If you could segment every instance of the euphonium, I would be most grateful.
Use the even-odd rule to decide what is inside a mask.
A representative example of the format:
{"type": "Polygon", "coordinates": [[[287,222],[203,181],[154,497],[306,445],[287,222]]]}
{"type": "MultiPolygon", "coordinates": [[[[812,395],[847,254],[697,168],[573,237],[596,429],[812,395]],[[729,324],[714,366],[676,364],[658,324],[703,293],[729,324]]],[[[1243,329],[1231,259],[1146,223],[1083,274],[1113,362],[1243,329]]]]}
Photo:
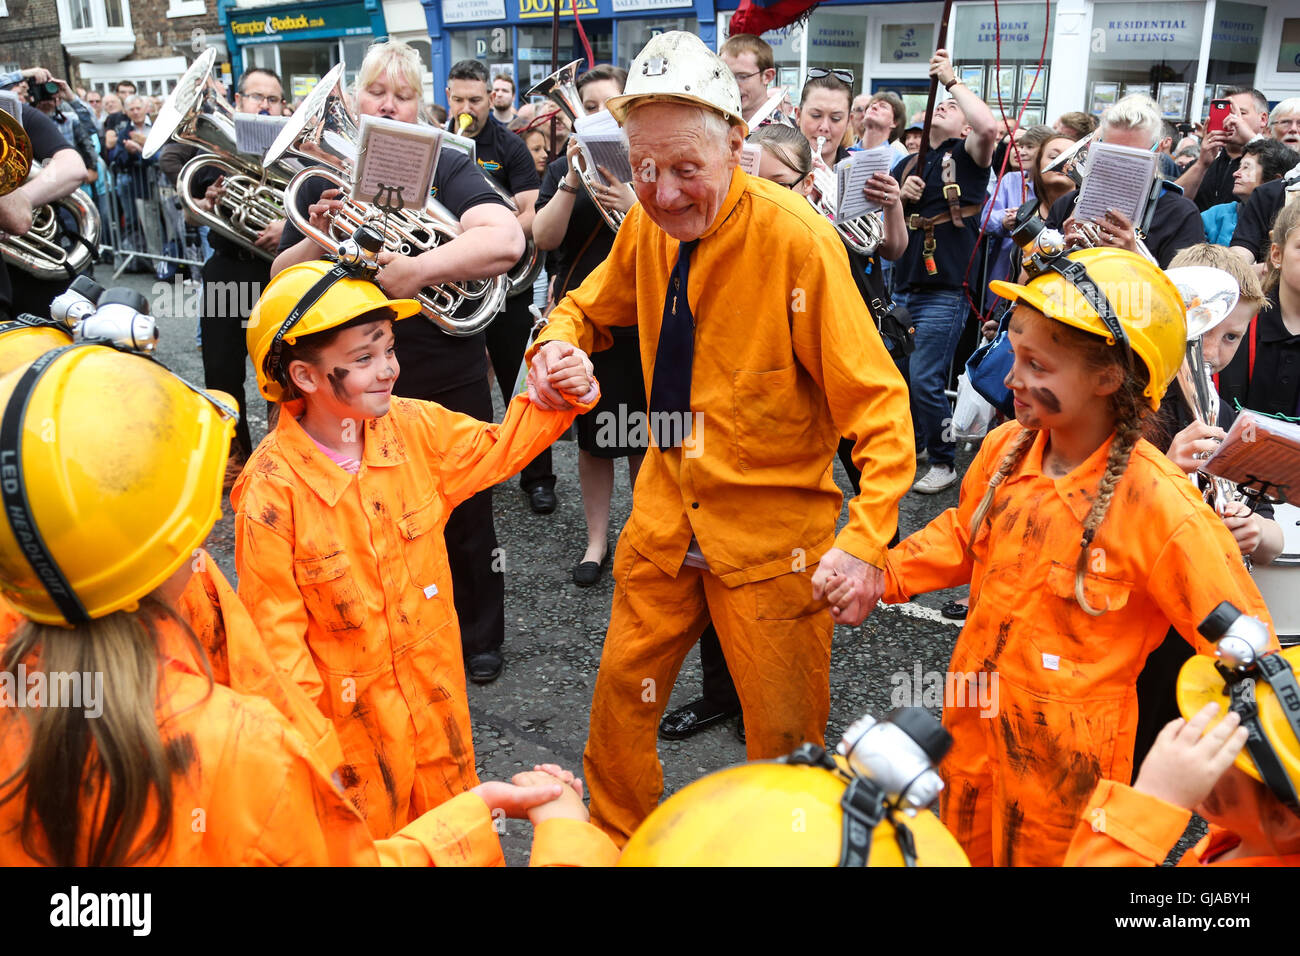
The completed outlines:
{"type": "MultiPolygon", "coordinates": [[[[349,196],[358,150],[358,125],[342,86],[343,63],[338,64],[314,87],[266,153],[263,162],[270,166],[290,154],[312,165],[295,174],[284,191],[284,202],[289,219],[300,232],[328,250],[335,250],[361,226],[366,224],[384,237],[384,249],[416,256],[460,235],[460,223],[446,207],[429,196],[422,211],[401,209],[389,215],[372,205],[349,196]],[[324,179],[339,190],[343,206],[326,231],[319,230],[297,211],[296,195],[306,181],[312,177],[324,179]]],[[[450,335],[461,337],[473,336],[487,327],[503,306],[507,284],[504,275],[490,279],[449,282],[422,289],[415,297],[421,304],[424,315],[450,335]],[[467,303],[476,304],[471,314],[456,316],[467,303]]]]}
{"type": "Polygon", "coordinates": [[[876,214],[870,213],[845,222],[835,222],[838,186],[834,172],[826,167],[820,158],[826,137],[818,137],[813,164],[813,177],[814,193],[808,197],[809,201],[818,212],[830,221],[847,245],[855,252],[861,255],[871,255],[884,239],[882,223],[876,214]]]}
{"type": "MultiPolygon", "coordinates": [[[[577,120],[587,115],[577,88],[578,65],[585,61],[580,59],[571,62],[529,89],[525,95],[525,100],[534,96],[546,96],[557,105],[572,127],[577,120]]],[[[575,158],[572,165],[588,195],[611,230],[617,232],[625,216],[622,211],[606,209],[599,200],[594,190],[595,183],[590,172],[575,158]]]]}
{"type": "Polygon", "coordinates": [[[30,140],[21,124],[4,110],[0,110],[0,197],[7,194],[23,184],[31,170],[32,158],[30,140]]]}
{"type": "Polygon", "coordinates": [[[142,155],[148,160],[172,140],[198,146],[201,152],[186,163],[178,174],[176,187],[179,198],[193,217],[216,233],[267,260],[273,260],[276,252],[256,246],[256,237],[270,224],[285,217],[282,195],[292,171],[270,163],[263,165],[237,150],[234,112],[212,77],[211,69],[217,51],[209,49],[186,71],[162,107],[148,137],[142,155]],[[191,194],[191,182],[200,169],[215,167],[224,175],[224,193],[211,211],[202,208],[191,194]]]}
{"type": "MultiPolygon", "coordinates": [[[[531,238],[527,238],[524,254],[512,268],[505,273],[507,284],[507,296],[512,296],[531,289],[542,267],[543,259],[531,238]]],[[[493,176],[480,169],[485,179],[489,185],[514,213],[518,214],[518,207],[512,196],[502,189],[493,176]]],[[[467,112],[461,112],[456,119],[456,132],[462,134],[474,121],[473,115],[467,112]]]]}

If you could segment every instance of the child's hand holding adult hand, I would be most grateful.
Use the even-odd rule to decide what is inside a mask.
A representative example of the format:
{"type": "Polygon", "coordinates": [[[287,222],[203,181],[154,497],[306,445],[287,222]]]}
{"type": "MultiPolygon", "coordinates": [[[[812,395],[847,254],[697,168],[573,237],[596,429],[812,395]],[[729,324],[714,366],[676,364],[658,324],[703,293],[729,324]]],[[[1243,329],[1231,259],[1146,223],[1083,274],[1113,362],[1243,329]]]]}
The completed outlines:
{"type": "Polygon", "coordinates": [[[1231,712],[1206,733],[1206,728],[1219,712],[1219,704],[1209,703],[1190,720],[1180,718],[1165,725],[1141,767],[1133,789],[1190,811],[1203,802],[1224,772],[1230,767],[1247,740],[1248,733],[1236,713],[1231,712]]]}
{"type": "Polygon", "coordinates": [[[528,813],[529,818],[535,827],[547,818],[566,818],[588,823],[590,816],[582,800],[582,782],[570,772],[554,764],[536,765],[535,770],[518,773],[512,778],[512,782],[521,786],[545,785],[546,781],[560,785],[561,792],[554,800],[532,807],[528,813]]]}
{"type": "Polygon", "coordinates": [[[1226,436],[1224,429],[1195,422],[1175,434],[1168,451],[1167,455],[1181,470],[1189,474],[1195,473],[1226,436]]]}
{"type": "MultiPolygon", "coordinates": [[[[579,356],[587,369],[591,369],[590,361],[582,351],[569,343],[552,339],[542,344],[534,354],[530,364],[527,379],[529,400],[540,408],[552,411],[561,411],[572,407],[572,403],[563,392],[563,388],[551,383],[552,372],[568,359],[579,356]]],[[[571,369],[564,377],[572,373],[571,369]]],[[[590,382],[586,388],[590,390],[590,382]]]]}
{"type": "Polygon", "coordinates": [[[547,383],[554,389],[577,401],[587,401],[594,388],[593,367],[591,360],[582,352],[572,345],[564,344],[548,365],[547,383]]]}
{"type": "MultiPolygon", "coordinates": [[[[527,817],[533,808],[560,798],[564,789],[559,780],[552,777],[545,779],[540,778],[522,783],[515,782],[493,781],[481,783],[470,791],[480,797],[492,811],[502,810],[507,817],[521,819],[527,817]]],[[[514,777],[517,782],[524,775],[514,777]]]]}

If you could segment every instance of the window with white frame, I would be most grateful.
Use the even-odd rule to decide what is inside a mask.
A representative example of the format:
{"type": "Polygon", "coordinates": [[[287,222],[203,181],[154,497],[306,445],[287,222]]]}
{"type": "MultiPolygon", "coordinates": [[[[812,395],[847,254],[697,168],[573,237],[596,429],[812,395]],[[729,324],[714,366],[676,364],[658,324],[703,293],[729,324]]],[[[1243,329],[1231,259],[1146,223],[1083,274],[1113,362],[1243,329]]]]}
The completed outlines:
{"type": "Polygon", "coordinates": [[[206,5],[205,0],[169,0],[166,16],[170,18],[203,15],[206,11],[206,5]]]}

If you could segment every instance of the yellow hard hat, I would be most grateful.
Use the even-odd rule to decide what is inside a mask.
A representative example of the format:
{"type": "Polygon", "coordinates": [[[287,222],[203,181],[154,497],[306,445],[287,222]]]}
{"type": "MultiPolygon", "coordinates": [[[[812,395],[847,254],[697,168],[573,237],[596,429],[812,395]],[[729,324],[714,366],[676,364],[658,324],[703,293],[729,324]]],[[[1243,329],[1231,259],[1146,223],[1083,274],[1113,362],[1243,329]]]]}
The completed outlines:
{"type": "MultiPolygon", "coordinates": [[[[1197,653],[1181,667],[1176,687],[1179,710],[1189,720],[1209,703],[1217,703],[1221,710],[1210,726],[1217,724],[1229,711],[1230,700],[1227,683],[1214,657],[1197,653]]],[[[1254,696],[1258,710],[1259,725],[1295,789],[1300,792],[1300,742],[1292,728],[1274,690],[1267,681],[1261,679],[1254,682],[1254,696]]],[[[1243,748],[1234,761],[1234,766],[1257,781],[1265,782],[1247,748],[1243,748]]],[[[1300,670],[1300,645],[1277,652],[1291,665],[1292,670],[1300,670]]]]}
{"type": "MultiPolygon", "coordinates": [[[[660,805],[637,829],[625,847],[618,864],[630,866],[835,866],[840,862],[844,829],[844,812],[840,804],[849,782],[844,775],[824,767],[764,760],[729,768],[695,781],[660,805]]],[[[898,815],[914,838],[919,866],[970,866],[956,839],[929,810],[920,810],[914,818],[898,815]]],[[[870,845],[869,866],[902,866],[904,861],[890,816],[875,828],[870,845]]],[[[836,758],[837,767],[845,768],[844,758],[836,758]]]]}
{"type": "MultiPolygon", "coordinates": [[[[1072,251],[1067,259],[1083,266],[1088,277],[1108,300],[1134,353],[1144,361],[1151,379],[1143,393],[1153,409],[1158,409],[1161,399],[1184,359],[1186,343],[1186,321],[1184,301],[1177,287],[1154,262],[1140,255],[1124,249],[1090,248],[1072,251]]],[[[1031,279],[1026,285],[1000,280],[990,282],[991,291],[1008,300],[1022,302],[1050,318],[1104,338],[1114,345],[1116,339],[1095,307],[1069,278],[1050,268],[1031,279]]]]}
{"type": "Polygon", "coordinates": [[[328,261],[314,260],[289,267],[273,277],[252,309],[246,331],[247,349],[256,370],[259,390],[268,401],[279,402],[284,399],[284,388],[272,366],[278,358],[275,344],[277,336],[292,346],[299,338],[341,326],[369,312],[386,309],[393,320],[405,319],[422,311],[419,302],[412,299],[389,299],[373,281],[346,274],[345,270],[328,261]],[[302,313],[288,328],[281,331],[294,312],[304,305],[302,313]]]}
{"type": "Polygon", "coordinates": [[[71,333],[63,325],[54,323],[31,324],[15,320],[0,323],[0,376],[6,375],[14,369],[30,362],[46,352],[59,347],[71,344],[73,340],[71,333]]]}
{"type": "MultiPolygon", "coordinates": [[[[235,419],[152,359],[98,345],[76,345],[54,350],[0,378],[0,459],[3,463],[4,518],[0,518],[0,592],[18,611],[35,622],[58,625],[75,624],[133,607],[192,557],[220,515],[223,476],[235,419]]],[[[211,398],[237,408],[231,396],[211,391],[211,398]]]]}

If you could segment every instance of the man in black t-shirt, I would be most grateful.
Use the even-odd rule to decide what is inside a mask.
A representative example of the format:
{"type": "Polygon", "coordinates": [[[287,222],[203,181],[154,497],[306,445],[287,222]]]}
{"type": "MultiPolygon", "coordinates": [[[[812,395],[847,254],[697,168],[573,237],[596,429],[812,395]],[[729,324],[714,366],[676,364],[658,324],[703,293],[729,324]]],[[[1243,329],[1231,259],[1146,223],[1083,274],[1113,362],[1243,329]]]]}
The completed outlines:
{"type": "Polygon", "coordinates": [[[1259,185],[1239,210],[1237,224],[1231,242],[1230,249],[1248,264],[1265,263],[1270,245],[1270,235],[1273,223],[1285,203],[1287,180],[1275,180],[1259,185]]]}
{"type": "MultiPolygon", "coordinates": [[[[477,160],[480,167],[516,205],[518,221],[526,237],[530,238],[540,181],[531,155],[523,141],[493,116],[487,67],[478,60],[462,60],[453,65],[448,74],[447,97],[450,129],[475,139],[477,160]],[[462,129],[461,116],[469,116],[472,121],[462,129]]],[[[504,399],[508,404],[533,321],[528,307],[533,303],[533,289],[529,286],[508,297],[502,313],[487,330],[487,346],[496,379],[504,399]]],[[[547,448],[520,472],[520,485],[528,495],[532,511],[541,514],[551,513],[556,505],[551,451],[547,448]]]]}
{"type": "Polygon", "coordinates": [[[1233,112],[1225,119],[1223,130],[1209,133],[1203,140],[1198,158],[1176,181],[1186,197],[1194,201],[1199,210],[1204,211],[1215,205],[1233,201],[1233,175],[1240,163],[1243,146],[1255,136],[1268,131],[1268,100],[1260,91],[1244,87],[1227,90],[1226,97],[1233,105],[1233,112]]]}
{"type": "Polygon", "coordinates": [[[979,231],[979,213],[986,196],[991,160],[998,130],[988,106],[956,77],[946,50],[939,49],[930,60],[930,74],[937,77],[952,97],[935,106],[924,168],[918,170],[916,155],[902,160],[894,169],[910,231],[909,244],[893,271],[899,296],[908,309],[915,329],[915,348],[906,363],[918,456],[929,453],[930,469],[912,487],[918,493],[935,494],[956,484],[959,478],[954,468],[955,448],[949,429],[952,410],[945,393],[955,350],[969,311],[964,285],[979,231]]]}
{"type": "MultiPolygon", "coordinates": [[[[30,228],[31,210],[71,194],[86,181],[86,169],[81,157],[48,116],[29,104],[23,104],[20,121],[29,138],[34,161],[43,164],[41,172],[14,191],[7,199],[7,206],[30,228]]],[[[0,258],[0,322],[25,312],[48,318],[51,300],[66,288],[74,275],[51,280],[41,280],[8,265],[0,258]]],[[[61,244],[69,245],[76,240],[65,232],[61,244]]],[[[71,225],[60,218],[61,225],[71,225]]]]}
{"type": "MultiPolygon", "coordinates": [[[[227,485],[231,485],[253,448],[247,422],[245,387],[246,347],[245,325],[250,311],[270,278],[270,264],[265,257],[211,230],[208,238],[213,251],[203,268],[203,299],[200,316],[205,387],[219,389],[237,398],[241,411],[227,471],[227,485]]],[[[247,114],[268,114],[272,108],[278,111],[283,95],[281,82],[274,72],[258,68],[242,73],[235,99],[235,111],[247,114]]],[[[190,195],[210,212],[224,195],[224,179],[216,168],[208,165],[190,180],[190,195]]],[[[260,232],[255,244],[273,256],[278,248],[285,222],[279,219],[260,232]]],[[[181,144],[168,144],[182,150],[187,148],[181,144]]]]}
{"type": "MultiPolygon", "coordinates": [[[[524,251],[524,237],[516,218],[467,157],[448,148],[440,153],[434,176],[433,194],[460,222],[459,236],[411,257],[388,251],[380,252],[382,267],[375,278],[390,297],[413,297],[421,288],[447,282],[489,278],[505,273],[524,251]]],[[[458,505],[443,530],[453,580],[453,595],[469,679],[477,683],[492,682],[503,672],[504,614],[504,572],[493,524],[491,488],[458,505]]],[[[445,333],[424,316],[395,324],[396,350],[402,369],[393,393],[403,397],[434,401],[449,409],[491,422],[494,416],[486,366],[484,333],[458,337],[445,333]]],[[[421,112],[418,75],[402,67],[409,59],[397,42],[373,46],[359,69],[357,112],[414,123],[421,112]],[[399,80],[390,79],[395,63],[399,80]]],[[[341,206],[326,180],[309,178],[298,194],[300,215],[310,217],[317,228],[327,230],[329,215],[341,206]]],[[[320,258],[325,251],[298,231],[291,220],[284,228],[272,275],[296,263],[320,258]]]]}

